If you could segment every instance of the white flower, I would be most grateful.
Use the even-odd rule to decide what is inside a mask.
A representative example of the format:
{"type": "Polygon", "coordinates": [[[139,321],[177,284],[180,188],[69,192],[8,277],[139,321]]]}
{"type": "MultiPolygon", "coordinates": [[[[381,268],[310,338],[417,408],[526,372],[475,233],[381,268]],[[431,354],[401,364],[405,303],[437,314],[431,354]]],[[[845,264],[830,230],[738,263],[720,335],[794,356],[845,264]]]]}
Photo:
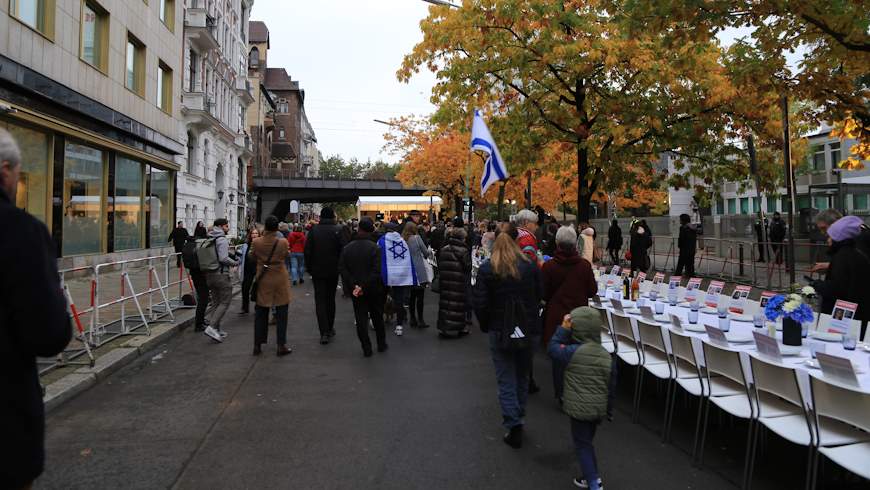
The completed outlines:
{"type": "Polygon", "coordinates": [[[802,299],[801,295],[794,293],[793,293],[788,296],[789,301],[800,302],[802,301],[802,299]]]}
{"type": "Polygon", "coordinates": [[[801,294],[805,296],[812,296],[816,295],[816,293],[815,289],[811,286],[804,286],[801,290],[801,294]]]}
{"type": "Polygon", "coordinates": [[[787,313],[790,313],[797,309],[801,304],[801,302],[796,300],[791,300],[783,304],[783,311],[787,313]]]}

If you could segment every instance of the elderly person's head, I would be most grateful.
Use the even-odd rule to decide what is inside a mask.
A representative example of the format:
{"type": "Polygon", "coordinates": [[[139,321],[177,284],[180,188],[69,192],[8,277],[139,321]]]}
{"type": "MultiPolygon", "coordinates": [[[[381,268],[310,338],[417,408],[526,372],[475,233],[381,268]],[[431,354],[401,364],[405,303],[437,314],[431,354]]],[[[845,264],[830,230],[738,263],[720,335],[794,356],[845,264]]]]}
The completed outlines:
{"type": "Polygon", "coordinates": [[[816,226],[821,233],[826,233],[831,225],[843,217],[843,216],[838,210],[831,208],[820,211],[817,215],[814,220],[816,226]]]}
{"type": "Polygon", "coordinates": [[[577,234],[573,228],[569,226],[562,226],[557,231],[555,235],[555,241],[557,249],[564,251],[572,251],[576,250],[577,244],[577,234]]]}
{"type": "Polygon", "coordinates": [[[533,233],[537,230],[538,224],[538,214],[531,210],[527,209],[524,209],[519,211],[515,217],[515,223],[518,228],[523,228],[533,233]]]}
{"type": "Polygon", "coordinates": [[[17,184],[20,176],[21,162],[21,154],[17,144],[9,132],[0,128],[0,192],[5,193],[8,198],[14,203],[16,199],[17,184]]]}

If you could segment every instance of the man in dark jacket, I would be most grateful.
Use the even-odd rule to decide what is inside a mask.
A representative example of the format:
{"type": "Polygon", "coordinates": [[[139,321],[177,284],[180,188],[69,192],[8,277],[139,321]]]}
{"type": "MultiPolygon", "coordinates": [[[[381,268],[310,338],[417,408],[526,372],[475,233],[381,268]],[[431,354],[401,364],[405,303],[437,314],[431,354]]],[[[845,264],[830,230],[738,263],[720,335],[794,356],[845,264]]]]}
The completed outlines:
{"type": "Polygon", "coordinates": [[[336,224],[334,211],[328,207],[324,207],[321,211],[319,224],[315,225],[309,233],[305,246],[305,262],[312,277],[314,286],[316,315],[321,336],[320,344],[328,344],[335,335],[334,324],[336,307],[335,302],[335,296],[339,278],[338,263],[342,248],[346,243],[343,232],[342,227],[336,224]]]}
{"type": "Polygon", "coordinates": [[[385,298],[383,284],[381,277],[381,258],[379,246],[373,241],[374,227],[370,218],[362,218],[355,239],[342,250],[339,262],[339,269],[344,284],[351,289],[351,293],[358,337],[365,357],[372,356],[372,348],[368,330],[369,319],[374,327],[379,352],[387,351],[383,313],[384,313],[385,298]]]}
{"type": "Polygon", "coordinates": [[[786,227],[785,223],[782,219],[780,213],[775,212],[772,219],[769,229],[769,239],[771,243],[771,248],[774,255],[776,265],[777,264],[782,264],[784,253],[783,242],[786,235],[786,227]]]}
{"type": "Polygon", "coordinates": [[[174,249],[177,254],[177,267],[180,268],[182,263],[182,258],[181,253],[185,243],[190,235],[184,227],[183,221],[178,221],[177,226],[170,234],[168,238],[168,241],[173,243],[174,249]]]}
{"type": "Polygon", "coordinates": [[[0,468],[0,488],[28,488],[44,469],[44,408],[35,357],[51,357],[62,351],[70,341],[72,332],[64,298],[60,287],[56,261],[56,249],[44,224],[14,205],[21,166],[20,151],[9,133],[0,128],[0,218],[4,231],[0,236],[0,357],[0,392],[3,400],[0,404],[0,454],[4,455],[0,468]]]}
{"type": "Polygon", "coordinates": [[[696,251],[697,237],[697,231],[690,223],[690,218],[688,214],[681,214],[679,218],[680,220],[680,225],[678,241],[679,255],[677,265],[674,275],[681,276],[685,267],[686,273],[689,277],[694,277],[694,260],[696,251]]]}

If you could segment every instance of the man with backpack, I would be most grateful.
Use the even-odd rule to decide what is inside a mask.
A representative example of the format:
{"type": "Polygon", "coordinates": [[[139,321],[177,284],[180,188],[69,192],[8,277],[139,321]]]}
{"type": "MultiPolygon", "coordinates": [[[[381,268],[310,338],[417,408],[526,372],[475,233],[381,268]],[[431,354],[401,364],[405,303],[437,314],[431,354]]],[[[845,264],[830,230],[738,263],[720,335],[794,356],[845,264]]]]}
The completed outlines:
{"type": "Polygon", "coordinates": [[[196,228],[194,235],[189,237],[182,250],[181,256],[185,267],[193,284],[196,296],[196,305],[194,329],[195,333],[204,331],[207,324],[205,317],[205,313],[209,300],[210,293],[204,272],[200,269],[197,257],[197,240],[204,240],[208,238],[205,226],[196,228]]]}
{"type": "Polygon", "coordinates": [[[226,237],[229,227],[228,219],[219,218],[214,221],[214,225],[207,240],[197,241],[197,257],[200,269],[205,272],[207,284],[211,292],[215,307],[212,313],[210,324],[206,327],[203,333],[217,342],[222,342],[226,335],[221,329],[221,321],[228,309],[232,300],[232,283],[228,268],[239,265],[239,262],[229,255],[229,243],[226,237]]]}

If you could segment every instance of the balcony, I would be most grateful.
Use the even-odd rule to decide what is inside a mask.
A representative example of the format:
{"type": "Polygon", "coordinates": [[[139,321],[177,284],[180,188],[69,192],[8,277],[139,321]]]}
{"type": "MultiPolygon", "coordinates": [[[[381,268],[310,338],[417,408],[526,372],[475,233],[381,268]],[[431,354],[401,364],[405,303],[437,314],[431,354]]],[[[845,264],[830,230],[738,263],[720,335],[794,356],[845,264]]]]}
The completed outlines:
{"type": "Polygon", "coordinates": [[[184,122],[190,125],[201,131],[210,129],[218,131],[221,136],[226,140],[231,141],[235,141],[236,136],[235,132],[231,132],[221,121],[217,116],[216,108],[213,98],[202,92],[184,92],[182,95],[182,104],[181,111],[184,117],[184,122]]]}
{"type": "Polygon", "coordinates": [[[238,133],[234,140],[236,146],[242,149],[240,157],[246,160],[254,157],[253,146],[250,136],[246,133],[238,133]]]}
{"type": "Polygon", "coordinates": [[[219,45],[215,35],[216,23],[215,19],[208,15],[206,9],[200,8],[185,9],[185,17],[184,21],[185,27],[184,31],[185,35],[190,41],[191,46],[201,53],[205,53],[211,50],[218,49],[219,45]]]}
{"type": "Polygon", "coordinates": [[[246,78],[242,77],[237,77],[235,84],[235,90],[242,104],[247,107],[254,102],[254,98],[251,89],[251,84],[246,78]]]}

